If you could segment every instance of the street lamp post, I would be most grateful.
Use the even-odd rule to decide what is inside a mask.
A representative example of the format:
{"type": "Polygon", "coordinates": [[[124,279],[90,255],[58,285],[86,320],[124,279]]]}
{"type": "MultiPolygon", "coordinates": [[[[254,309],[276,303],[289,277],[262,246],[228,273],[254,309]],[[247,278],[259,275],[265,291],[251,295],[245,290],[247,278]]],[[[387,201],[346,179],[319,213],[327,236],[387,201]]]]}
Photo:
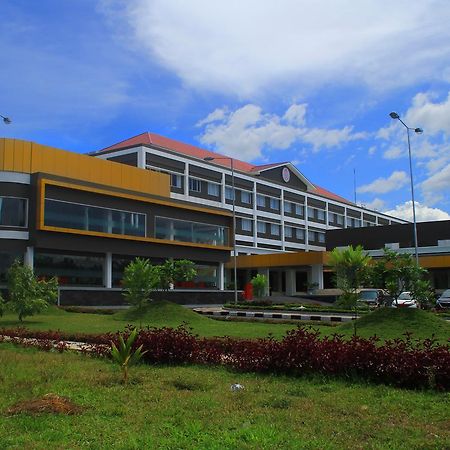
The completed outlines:
{"type": "Polygon", "coordinates": [[[422,134],[423,130],[420,128],[412,128],[407,126],[401,119],[398,113],[394,112],[390,112],[390,117],[397,120],[406,128],[407,132],[408,151],[409,157],[410,178],[411,190],[412,203],[413,213],[413,228],[414,240],[415,254],[416,266],[419,266],[418,249],[417,228],[416,213],[415,206],[414,185],[413,180],[412,159],[411,155],[410,134],[410,130],[412,130],[417,134],[422,134]]]}
{"type": "Polygon", "coordinates": [[[222,159],[230,160],[232,186],[233,195],[232,196],[232,205],[233,227],[233,258],[234,266],[233,264],[234,278],[234,302],[236,306],[238,302],[237,275],[237,262],[236,239],[236,223],[235,194],[234,171],[234,159],[230,157],[205,157],[204,160],[207,161],[212,161],[222,159]]]}
{"type": "Polygon", "coordinates": [[[12,122],[10,118],[2,115],[0,115],[0,119],[1,117],[5,125],[11,124],[11,122],[12,122]]]}

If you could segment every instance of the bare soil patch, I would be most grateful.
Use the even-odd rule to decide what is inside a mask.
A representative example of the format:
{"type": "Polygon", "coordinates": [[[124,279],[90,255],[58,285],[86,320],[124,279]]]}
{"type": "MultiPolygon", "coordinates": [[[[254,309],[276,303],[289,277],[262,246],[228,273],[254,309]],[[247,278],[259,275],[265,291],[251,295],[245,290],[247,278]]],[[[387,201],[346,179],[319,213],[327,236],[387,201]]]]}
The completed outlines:
{"type": "Polygon", "coordinates": [[[23,413],[30,414],[50,413],[55,414],[61,414],[72,415],[81,413],[83,410],[82,406],[77,405],[67,398],[51,393],[49,393],[39,398],[20,402],[7,409],[7,414],[12,415],[23,413]]]}

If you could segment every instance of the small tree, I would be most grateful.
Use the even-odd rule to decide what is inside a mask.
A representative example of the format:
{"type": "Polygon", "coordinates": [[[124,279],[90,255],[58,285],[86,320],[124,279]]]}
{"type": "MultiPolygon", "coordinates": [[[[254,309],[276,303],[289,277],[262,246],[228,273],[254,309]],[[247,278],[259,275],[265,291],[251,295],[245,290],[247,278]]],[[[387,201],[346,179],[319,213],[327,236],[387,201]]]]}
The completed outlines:
{"type": "Polygon", "coordinates": [[[251,283],[253,287],[254,294],[256,298],[260,298],[264,296],[266,292],[268,283],[267,277],[261,274],[257,274],[256,276],[252,278],[251,283]]]}
{"type": "Polygon", "coordinates": [[[158,286],[160,281],[159,272],[157,266],[153,266],[148,259],[141,258],[137,258],[126,266],[122,282],[123,288],[123,294],[127,301],[139,311],[140,311],[147,302],[150,301],[150,295],[158,286]]]}
{"type": "MultiPolygon", "coordinates": [[[[372,258],[366,254],[362,246],[354,247],[350,246],[342,250],[336,248],[330,253],[329,265],[334,268],[336,277],[336,286],[343,291],[338,303],[347,308],[354,308],[356,317],[356,309],[358,297],[358,289],[361,288],[367,278],[368,266],[372,258]]],[[[354,333],[356,336],[356,321],[354,321],[354,333]]]]}
{"type": "Polygon", "coordinates": [[[195,265],[192,261],[185,259],[180,260],[168,259],[162,265],[158,266],[160,280],[159,285],[160,288],[166,290],[170,289],[176,282],[183,281],[189,281],[193,280],[197,273],[195,265]]]}
{"type": "Polygon", "coordinates": [[[19,260],[15,260],[7,273],[8,285],[8,300],[7,305],[9,309],[18,314],[19,321],[23,321],[25,317],[39,313],[50,305],[55,303],[58,297],[58,283],[56,278],[54,277],[49,280],[38,280],[29,266],[23,265],[19,260]]]}
{"type": "Polygon", "coordinates": [[[397,299],[401,292],[406,291],[410,291],[415,299],[425,306],[428,304],[432,295],[430,283],[426,278],[427,270],[417,266],[415,260],[411,254],[401,254],[385,247],[383,257],[375,262],[371,271],[371,281],[373,285],[386,289],[393,301],[397,302],[397,299]]]}

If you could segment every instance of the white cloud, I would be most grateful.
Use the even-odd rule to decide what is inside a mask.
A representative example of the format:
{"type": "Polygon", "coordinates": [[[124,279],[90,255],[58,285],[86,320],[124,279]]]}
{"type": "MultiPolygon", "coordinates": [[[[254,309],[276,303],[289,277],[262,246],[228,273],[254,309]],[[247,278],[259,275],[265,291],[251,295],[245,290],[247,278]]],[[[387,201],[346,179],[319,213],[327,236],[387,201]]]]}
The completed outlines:
{"type": "Polygon", "coordinates": [[[305,122],[305,117],[307,108],[307,104],[294,104],[289,107],[283,116],[272,114],[264,113],[258,105],[248,104],[231,112],[225,109],[215,110],[204,119],[199,121],[197,125],[206,125],[204,131],[199,137],[201,143],[233,156],[246,160],[253,160],[261,157],[263,149],[287,149],[295,143],[301,143],[311,145],[316,153],[322,148],[337,147],[346,142],[365,138],[366,133],[353,133],[352,128],[347,126],[342,129],[330,129],[308,128],[305,122]]]}
{"type": "MultiPolygon", "coordinates": [[[[318,85],[329,82],[349,84],[356,81],[380,89],[406,85],[423,80],[444,79],[448,77],[447,63],[450,52],[450,10],[446,1],[436,0],[409,1],[367,0],[358,3],[345,0],[324,0],[320,2],[297,0],[262,1],[257,0],[218,2],[168,0],[135,0],[120,8],[108,7],[108,12],[128,21],[134,31],[136,48],[147,52],[149,59],[158,61],[178,76],[188,85],[246,96],[261,91],[274,84],[294,81],[305,87],[318,85]]],[[[107,4],[123,3],[118,0],[110,0],[107,4]]]]}
{"type": "MultiPolygon", "coordinates": [[[[432,208],[425,205],[416,201],[415,203],[416,215],[416,220],[419,222],[429,221],[450,220],[450,215],[446,212],[438,208],[432,208]]],[[[404,203],[399,205],[397,205],[394,209],[383,212],[386,214],[406,220],[413,221],[412,201],[408,201],[404,203]]]]}
{"type": "Polygon", "coordinates": [[[371,210],[375,210],[379,211],[383,209],[385,206],[385,201],[379,198],[376,198],[370,202],[364,202],[362,203],[364,207],[371,210]]]}
{"type": "Polygon", "coordinates": [[[222,120],[226,117],[227,109],[223,109],[217,108],[203,119],[198,122],[197,122],[196,126],[199,127],[206,125],[210,123],[222,120]]]}
{"type": "Polygon", "coordinates": [[[448,198],[450,191],[450,164],[446,164],[442,169],[437,171],[419,185],[426,199],[428,204],[433,204],[443,199],[448,198]]]}
{"type": "Polygon", "coordinates": [[[302,136],[302,140],[313,145],[313,149],[316,151],[322,147],[329,148],[338,146],[345,142],[366,138],[368,134],[361,132],[357,133],[353,133],[353,127],[349,126],[346,126],[341,129],[327,129],[313,128],[306,131],[302,136]]]}
{"type": "Polygon", "coordinates": [[[424,129],[427,134],[436,134],[442,132],[450,136],[450,93],[449,91],[447,98],[441,102],[433,102],[434,95],[429,93],[419,93],[413,98],[412,105],[408,110],[405,116],[405,120],[408,125],[412,127],[419,127],[424,129]]]}
{"type": "Polygon", "coordinates": [[[395,171],[387,178],[383,178],[381,177],[375,180],[371,183],[366,185],[360,186],[357,188],[357,192],[362,193],[373,193],[384,194],[402,188],[406,184],[407,184],[409,179],[405,171],[395,171]]]}
{"type": "Polygon", "coordinates": [[[376,152],[377,148],[376,146],[371,146],[368,150],[368,154],[369,156],[373,156],[376,152]]]}
{"type": "Polygon", "coordinates": [[[388,159],[396,159],[406,155],[407,153],[407,149],[405,148],[400,147],[396,145],[394,145],[385,150],[383,154],[383,158],[388,159]]]}
{"type": "Polygon", "coordinates": [[[287,110],[283,117],[287,122],[297,126],[301,126],[305,124],[305,117],[307,106],[306,104],[293,104],[287,110]]]}

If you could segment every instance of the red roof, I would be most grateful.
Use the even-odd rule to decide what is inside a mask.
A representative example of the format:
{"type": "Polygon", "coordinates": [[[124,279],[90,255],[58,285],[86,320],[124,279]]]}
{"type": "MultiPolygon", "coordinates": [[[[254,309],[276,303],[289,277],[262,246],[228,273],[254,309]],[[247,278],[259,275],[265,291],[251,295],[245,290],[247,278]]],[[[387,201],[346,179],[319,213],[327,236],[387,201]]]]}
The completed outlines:
{"type": "MultiPolygon", "coordinates": [[[[115,144],[93,153],[94,155],[99,153],[142,145],[155,146],[163,148],[167,150],[179,153],[200,159],[211,157],[215,158],[214,163],[229,168],[231,164],[230,158],[224,155],[178,141],[153,133],[146,132],[138,135],[115,144]]],[[[251,173],[288,163],[274,163],[262,165],[255,165],[233,158],[234,169],[243,172],[251,173]]],[[[338,201],[348,203],[352,203],[347,200],[325,189],[315,185],[316,190],[316,194],[338,201]]]]}

